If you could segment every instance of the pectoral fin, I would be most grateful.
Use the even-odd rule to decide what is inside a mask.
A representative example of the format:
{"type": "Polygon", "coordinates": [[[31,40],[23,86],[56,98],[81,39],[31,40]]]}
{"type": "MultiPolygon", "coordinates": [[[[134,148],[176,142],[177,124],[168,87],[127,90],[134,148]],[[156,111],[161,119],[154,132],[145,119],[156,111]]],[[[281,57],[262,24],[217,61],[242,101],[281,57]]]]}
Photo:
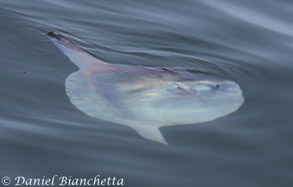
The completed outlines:
{"type": "Polygon", "coordinates": [[[161,133],[158,126],[153,126],[148,124],[148,126],[136,125],[138,126],[132,126],[143,138],[154,141],[167,145],[169,145],[168,144],[161,133]]]}

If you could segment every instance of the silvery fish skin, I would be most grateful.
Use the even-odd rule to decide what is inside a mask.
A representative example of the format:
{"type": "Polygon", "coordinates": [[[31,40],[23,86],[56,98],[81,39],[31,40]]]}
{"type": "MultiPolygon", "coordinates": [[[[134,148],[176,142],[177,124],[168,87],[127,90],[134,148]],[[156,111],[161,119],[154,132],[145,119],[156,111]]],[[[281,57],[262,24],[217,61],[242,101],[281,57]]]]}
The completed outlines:
{"type": "Polygon", "coordinates": [[[163,126],[192,124],[210,121],[227,115],[235,111],[245,102],[239,85],[232,81],[215,77],[202,73],[193,73],[178,68],[150,67],[111,64],[104,62],[94,57],[76,45],[71,41],[62,35],[54,32],[49,32],[48,34],[53,42],[75,65],[79,67],[79,71],[73,73],[68,76],[65,84],[66,92],[70,99],[71,103],[84,113],[90,116],[115,123],[128,126],[133,128],[144,138],[165,144],[167,144],[160,131],[159,128],[163,126]]]}

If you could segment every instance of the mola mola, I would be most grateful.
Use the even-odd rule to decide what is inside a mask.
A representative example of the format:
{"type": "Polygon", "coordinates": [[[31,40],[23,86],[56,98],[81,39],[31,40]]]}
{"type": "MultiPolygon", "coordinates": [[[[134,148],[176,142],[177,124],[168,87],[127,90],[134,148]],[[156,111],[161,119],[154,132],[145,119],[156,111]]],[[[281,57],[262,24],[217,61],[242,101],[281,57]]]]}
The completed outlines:
{"type": "Polygon", "coordinates": [[[144,138],[162,143],[167,144],[160,131],[159,128],[163,126],[192,124],[210,121],[234,112],[243,104],[244,100],[240,86],[232,81],[214,77],[203,73],[195,73],[181,69],[160,67],[150,67],[110,64],[96,58],[91,55],[62,35],[54,32],[49,32],[48,34],[53,42],[75,65],[79,67],[78,71],[71,74],[67,77],[65,85],[67,94],[72,104],[87,115],[103,120],[109,121],[114,123],[128,126],[133,128],[144,138]]]}

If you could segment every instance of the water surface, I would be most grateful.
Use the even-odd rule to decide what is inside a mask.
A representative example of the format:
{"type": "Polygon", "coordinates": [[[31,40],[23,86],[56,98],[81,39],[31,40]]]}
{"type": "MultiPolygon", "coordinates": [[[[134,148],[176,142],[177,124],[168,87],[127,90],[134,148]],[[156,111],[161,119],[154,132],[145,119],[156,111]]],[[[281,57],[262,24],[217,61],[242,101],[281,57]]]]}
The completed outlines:
{"type": "Polygon", "coordinates": [[[55,174],[89,178],[97,175],[123,177],[127,186],[291,186],[293,182],[292,176],[293,168],[292,133],[293,109],[292,88],[293,76],[293,20],[293,2],[284,0],[236,1],[197,1],[193,0],[179,1],[116,1],[112,0],[94,1],[8,1],[0,0],[1,41],[0,50],[0,131],[1,165],[0,176],[19,176],[34,177],[51,176],[55,174]],[[86,116],[72,105],[65,93],[64,83],[66,77],[77,69],[52,43],[45,34],[50,31],[61,32],[95,56],[110,63],[117,64],[140,65],[153,67],[164,66],[182,66],[189,67],[237,82],[243,91],[245,103],[237,112],[223,118],[207,123],[162,128],[161,130],[169,146],[163,145],[143,139],[133,129],[86,116]]]}

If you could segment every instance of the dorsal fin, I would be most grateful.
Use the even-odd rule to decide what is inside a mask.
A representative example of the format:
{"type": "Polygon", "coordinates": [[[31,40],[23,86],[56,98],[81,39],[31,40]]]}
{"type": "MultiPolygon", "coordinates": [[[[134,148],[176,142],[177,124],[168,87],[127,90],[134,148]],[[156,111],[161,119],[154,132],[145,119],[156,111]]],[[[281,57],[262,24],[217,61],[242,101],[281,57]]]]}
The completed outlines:
{"type": "Polygon", "coordinates": [[[160,128],[159,126],[155,126],[153,125],[147,124],[144,126],[140,124],[141,125],[131,125],[131,127],[135,129],[138,133],[139,134],[146,139],[158,142],[163,144],[168,145],[168,144],[162,135],[159,129],[160,128]]]}
{"type": "Polygon", "coordinates": [[[47,34],[53,42],[57,48],[61,50],[73,63],[81,69],[83,68],[87,68],[93,65],[99,65],[103,66],[108,65],[108,64],[94,57],[90,54],[84,50],[79,47],[70,40],[64,36],[60,34],[53,32],[52,32],[47,33],[47,34]]]}

